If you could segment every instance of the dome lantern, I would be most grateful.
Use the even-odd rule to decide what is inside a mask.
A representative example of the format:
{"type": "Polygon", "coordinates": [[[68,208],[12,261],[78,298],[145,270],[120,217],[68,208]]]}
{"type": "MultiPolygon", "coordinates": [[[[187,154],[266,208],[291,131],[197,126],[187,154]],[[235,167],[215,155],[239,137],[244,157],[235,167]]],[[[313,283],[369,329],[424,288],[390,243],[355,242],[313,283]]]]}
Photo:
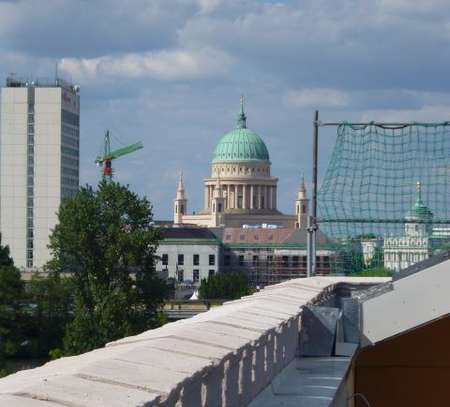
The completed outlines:
{"type": "Polygon", "coordinates": [[[266,146],[263,140],[254,132],[247,128],[246,123],[246,116],[244,110],[244,100],[241,96],[240,112],[238,116],[237,125],[235,129],[225,134],[218,143],[214,151],[213,162],[219,162],[226,161],[230,162],[235,161],[269,161],[269,154],[266,146]]]}

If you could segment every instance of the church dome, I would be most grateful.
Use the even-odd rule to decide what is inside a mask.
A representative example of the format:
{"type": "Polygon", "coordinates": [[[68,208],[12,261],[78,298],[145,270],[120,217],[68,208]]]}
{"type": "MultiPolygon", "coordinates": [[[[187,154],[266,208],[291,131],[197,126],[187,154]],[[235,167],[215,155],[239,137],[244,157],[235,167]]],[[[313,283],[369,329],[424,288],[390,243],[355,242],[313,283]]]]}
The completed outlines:
{"type": "Polygon", "coordinates": [[[266,146],[264,142],[257,134],[246,127],[246,118],[243,107],[243,101],[241,97],[241,110],[239,116],[238,115],[237,127],[223,136],[216,147],[214,153],[213,162],[224,161],[247,161],[252,160],[269,161],[269,154],[266,146]]]}
{"type": "Polygon", "coordinates": [[[406,220],[413,220],[425,222],[431,222],[433,217],[433,213],[431,211],[423,202],[421,198],[421,185],[419,181],[417,184],[417,197],[416,201],[413,206],[408,212],[406,216],[406,220]]]}

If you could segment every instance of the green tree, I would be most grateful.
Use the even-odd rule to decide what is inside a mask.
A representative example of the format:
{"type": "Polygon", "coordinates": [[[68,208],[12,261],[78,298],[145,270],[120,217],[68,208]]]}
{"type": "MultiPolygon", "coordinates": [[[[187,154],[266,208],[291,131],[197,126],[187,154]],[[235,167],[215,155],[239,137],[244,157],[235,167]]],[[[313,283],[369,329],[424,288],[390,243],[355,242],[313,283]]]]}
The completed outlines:
{"type": "Polygon", "coordinates": [[[351,274],[352,276],[365,277],[392,277],[393,273],[389,270],[382,266],[377,267],[365,269],[361,271],[351,274]]]}
{"type": "Polygon", "coordinates": [[[202,281],[199,290],[199,299],[237,299],[249,294],[250,292],[247,279],[243,273],[217,273],[202,281]]]}
{"type": "Polygon", "coordinates": [[[159,232],[152,227],[152,208],[147,198],[140,198],[126,187],[116,183],[103,180],[95,191],[90,186],[82,187],[77,195],[62,202],[58,215],[59,221],[50,239],[50,248],[53,254],[53,259],[50,266],[60,272],[70,273],[73,277],[74,319],[67,327],[64,340],[65,353],[76,354],[102,346],[107,342],[138,333],[157,325],[158,318],[157,311],[165,296],[165,283],[157,277],[155,270],[156,249],[159,238],[159,232]]]}
{"type": "Polygon", "coordinates": [[[23,327],[21,315],[21,303],[24,297],[24,287],[19,270],[15,267],[12,259],[9,254],[9,246],[1,246],[1,235],[0,238],[0,376],[8,373],[1,367],[5,358],[14,356],[19,351],[21,342],[23,341],[23,327]]]}
{"type": "Polygon", "coordinates": [[[29,337],[32,343],[32,349],[33,357],[42,357],[46,358],[50,356],[50,352],[54,355],[58,354],[58,349],[61,349],[63,345],[63,338],[66,326],[72,319],[72,306],[73,302],[72,289],[72,280],[66,277],[62,277],[59,273],[51,271],[47,276],[34,276],[31,281],[26,292],[31,309],[33,318],[30,322],[31,328],[29,333],[29,337]]]}

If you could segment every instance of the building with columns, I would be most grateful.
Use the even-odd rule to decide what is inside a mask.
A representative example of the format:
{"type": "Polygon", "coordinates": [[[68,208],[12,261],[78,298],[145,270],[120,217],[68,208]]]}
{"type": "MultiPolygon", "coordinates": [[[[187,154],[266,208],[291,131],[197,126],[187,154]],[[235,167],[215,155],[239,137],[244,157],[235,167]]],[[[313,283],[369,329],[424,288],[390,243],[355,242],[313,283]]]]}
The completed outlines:
{"type": "Polygon", "coordinates": [[[174,204],[174,225],[194,225],[206,227],[241,227],[245,225],[258,225],[267,224],[275,227],[306,228],[308,212],[308,200],[304,180],[302,180],[295,205],[295,215],[282,214],[277,208],[277,186],[278,178],[271,175],[271,164],[268,150],[263,140],[254,132],[247,128],[247,120],[244,110],[243,100],[241,97],[241,105],[236,127],[221,138],[214,151],[210,177],[204,178],[204,204],[202,209],[194,214],[187,214],[187,200],[181,175],[174,204]]]}
{"type": "Polygon", "coordinates": [[[384,266],[388,269],[398,272],[412,265],[428,258],[432,255],[433,249],[432,239],[433,229],[433,214],[430,209],[426,206],[422,200],[421,189],[421,183],[417,181],[417,194],[416,201],[411,209],[405,216],[404,232],[404,236],[387,237],[384,241],[384,266]]]}

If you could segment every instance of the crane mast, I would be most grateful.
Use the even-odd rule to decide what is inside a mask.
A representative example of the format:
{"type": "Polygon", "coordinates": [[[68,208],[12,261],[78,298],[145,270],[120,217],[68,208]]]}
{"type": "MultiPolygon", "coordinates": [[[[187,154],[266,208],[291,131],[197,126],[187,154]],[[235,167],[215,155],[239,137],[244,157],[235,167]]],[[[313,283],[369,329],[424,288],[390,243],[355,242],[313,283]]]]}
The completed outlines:
{"type": "Polygon", "coordinates": [[[113,173],[112,164],[112,160],[128,154],[143,148],[142,142],[139,142],[111,151],[111,139],[109,130],[107,130],[104,137],[104,144],[103,155],[96,156],[95,164],[102,166],[102,175],[105,179],[112,180],[113,173]]]}

